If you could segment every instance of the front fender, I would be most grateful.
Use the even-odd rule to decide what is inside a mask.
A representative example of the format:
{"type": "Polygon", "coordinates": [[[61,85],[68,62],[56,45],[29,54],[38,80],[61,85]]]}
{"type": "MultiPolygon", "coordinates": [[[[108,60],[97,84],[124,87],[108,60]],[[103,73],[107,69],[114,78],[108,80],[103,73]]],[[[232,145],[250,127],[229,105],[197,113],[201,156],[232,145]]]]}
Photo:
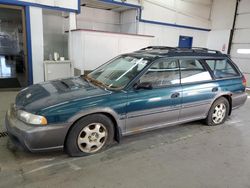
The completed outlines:
{"type": "Polygon", "coordinates": [[[69,119],[68,122],[72,124],[70,125],[73,126],[76,121],[85,116],[93,114],[101,113],[106,114],[112,117],[115,122],[116,134],[116,140],[119,141],[122,136],[122,135],[125,131],[125,120],[124,116],[126,115],[121,115],[117,114],[114,110],[108,107],[102,107],[104,108],[98,107],[100,108],[96,108],[85,110],[80,111],[69,119]]]}

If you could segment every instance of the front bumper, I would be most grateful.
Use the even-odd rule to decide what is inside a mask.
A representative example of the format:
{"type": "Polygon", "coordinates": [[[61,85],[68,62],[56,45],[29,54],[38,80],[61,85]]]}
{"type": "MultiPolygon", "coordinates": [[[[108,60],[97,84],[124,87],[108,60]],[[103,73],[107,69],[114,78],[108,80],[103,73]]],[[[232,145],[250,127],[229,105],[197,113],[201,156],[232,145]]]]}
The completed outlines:
{"type": "Polygon", "coordinates": [[[10,138],[15,138],[13,139],[22,145],[22,146],[32,152],[55,150],[61,149],[63,148],[65,139],[69,128],[69,124],[56,124],[44,126],[30,125],[23,122],[17,119],[10,109],[6,114],[5,121],[5,126],[7,131],[10,136],[10,138]]]}

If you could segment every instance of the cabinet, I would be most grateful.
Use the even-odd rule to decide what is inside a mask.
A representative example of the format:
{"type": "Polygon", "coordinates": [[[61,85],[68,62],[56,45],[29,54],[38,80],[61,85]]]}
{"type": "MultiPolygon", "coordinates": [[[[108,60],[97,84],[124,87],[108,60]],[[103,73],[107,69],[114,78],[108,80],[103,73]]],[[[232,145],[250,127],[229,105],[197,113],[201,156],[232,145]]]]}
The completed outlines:
{"type": "Polygon", "coordinates": [[[66,78],[71,76],[71,62],[67,60],[63,61],[44,61],[44,67],[45,81],[56,79],[62,78],[66,78]]]}

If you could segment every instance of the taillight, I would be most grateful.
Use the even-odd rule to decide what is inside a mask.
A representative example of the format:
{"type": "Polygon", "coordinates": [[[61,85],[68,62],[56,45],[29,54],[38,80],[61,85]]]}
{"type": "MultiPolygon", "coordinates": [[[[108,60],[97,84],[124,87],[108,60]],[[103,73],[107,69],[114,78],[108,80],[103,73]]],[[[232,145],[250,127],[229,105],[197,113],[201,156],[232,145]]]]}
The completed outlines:
{"type": "Polygon", "coordinates": [[[247,86],[247,82],[245,76],[243,74],[242,80],[242,84],[246,87],[247,86]]]}

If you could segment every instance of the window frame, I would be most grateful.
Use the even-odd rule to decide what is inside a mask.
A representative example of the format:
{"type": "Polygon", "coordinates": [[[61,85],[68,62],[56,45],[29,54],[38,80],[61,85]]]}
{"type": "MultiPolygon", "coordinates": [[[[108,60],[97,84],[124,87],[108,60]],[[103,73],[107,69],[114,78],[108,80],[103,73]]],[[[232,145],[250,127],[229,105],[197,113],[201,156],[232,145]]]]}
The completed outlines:
{"type": "Polygon", "coordinates": [[[230,58],[222,57],[212,57],[210,58],[204,58],[202,59],[204,63],[214,79],[215,80],[224,80],[237,78],[242,77],[242,73],[241,72],[238,68],[233,62],[230,58]],[[226,60],[228,64],[230,64],[233,69],[237,74],[236,76],[228,77],[220,78],[216,78],[216,75],[215,77],[214,72],[210,67],[206,61],[208,60],[226,60]]]}
{"type": "Polygon", "coordinates": [[[179,77],[180,82],[175,84],[168,85],[164,85],[157,87],[152,88],[152,90],[156,89],[169,88],[179,86],[181,85],[181,81],[180,78],[181,80],[180,70],[180,66],[178,57],[161,57],[163,58],[156,59],[156,60],[151,62],[148,66],[146,66],[144,70],[138,75],[137,76],[130,84],[129,82],[128,88],[133,88],[133,87],[137,82],[138,84],[138,82],[142,76],[144,76],[147,72],[154,64],[159,63],[165,61],[171,60],[175,60],[177,64],[178,67],[179,77]]]}
{"type": "Polygon", "coordinates": [[[194,84],[197,84],[208,83],[214,80],[214,78],[210,68],[209,67],[203,60],[205,58],[200,57],[188,56],[186,57],[179,57],[178,59],[179,63],[180,77],[180,81],[182,86],[194,84]],[[199,62],[204,69],[204,70],[208,72],[211,77],[211,80],[193,81],[195,82],[183,83],[181,81],[181,77],[182,79],[181,74],[182,72],[180,66],[181,66],[180,64],[180,60],[184,60],[182,59],[186,60],[184,59],[188,60],[193,59],[199,61],[199,62]]]}
{"type": "Polygon", "coordinates": [[[171,59],[175,59],[177,61],[179,69],[179,75],[180,83],[178,84],[168,85],[157,88],[153,88],[153,89],[166,88],[180,86],[190,85],[195,84],[199,84],[208,83],[221,80],[225,80],[241,78],[242,76],[242,74],[238,67],[237,67],[231,59],[227,57],[203,56],[175,56],[171,57],[158,57],[157,59],[153,60],[133,79],[131,81],[123,90],[124,91],[128,91],[132,89],[132,91],[134,87],[133,87],[138,81],[148,70],[153,64],[158,62],[159,61],[167,60],[171,59]],[[210,80],[205,81],[201,81],[186,83],[181,83],[181,77],[180,60],[182,59],[194,59],[198,60],[205,69],[205,70],[209,72],[212,79],[210,80]],[[215,78],[214,73],[206,62],[206,60],[223,60],[225,59],[232,65],[233,69],[235,69],[238,74],[239,75],[234,77],[220,78],[215,78]]]}

